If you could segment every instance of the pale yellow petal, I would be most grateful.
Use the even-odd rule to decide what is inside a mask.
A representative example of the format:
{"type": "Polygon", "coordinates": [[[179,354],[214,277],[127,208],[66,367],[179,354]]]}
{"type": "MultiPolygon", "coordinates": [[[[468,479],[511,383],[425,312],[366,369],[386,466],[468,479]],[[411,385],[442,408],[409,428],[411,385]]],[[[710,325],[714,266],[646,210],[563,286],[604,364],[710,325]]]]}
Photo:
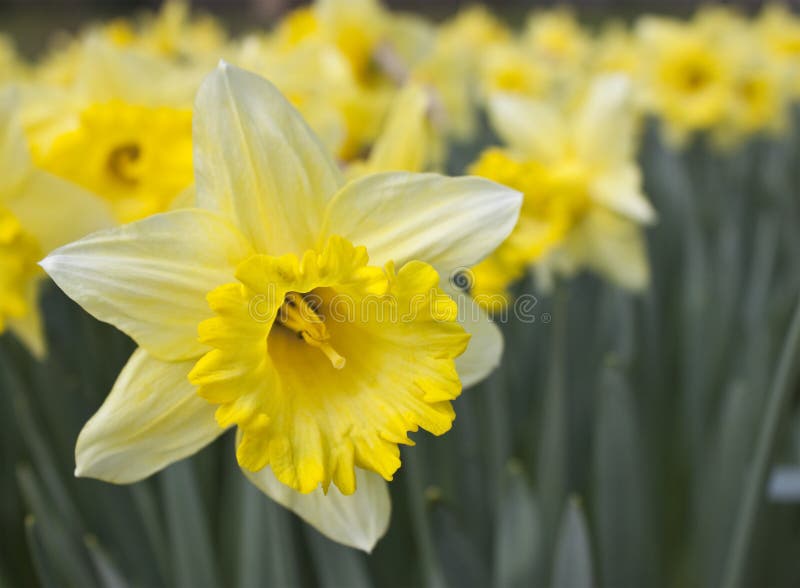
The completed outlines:
{"type": "Polygon", "coordinates": [[[642,183],[641,172],[635,164],[631,164],[618,167],[594,180],[591,190],[592,199],[615,212],[639,223],[648,224],[656,221],[656,213],[651,204],[642,191],[642,183]]]}
{"type": "Polygon", "coordinates": [[[415,174],[398,172],[371,175],[347,184],[332,200],[326,215],[321,241],[331,235],[340,235],[357,245],[367,246],[371,263],[379,265],[391,260],[399,264],[415,259],[431,263],[444,277],[458,268],[471,267],[495,249],[509,234],[516,223],[522,199],[518,192],[484,179],[473,177],[450,178],[434,174],[415,174]]]}
{"type": "Polygon", "coordinates": [[[391,512],[391,504],[387,483],[377,474],[356,468],[356,491],[350,495],[344,495],[332,484],[326,496],[320,488],[309,494],[302,494],[290,488],[277,480],[269,466],[255,473],[242,469],[249,480],[265,494],[286,508],[292,511],[331,540],[369,553],[388,528],[391,512]]]}
{"type": "Polygon", "coordinates": [[[214,407],[196,395],[195,389],[186,377],[194,362],[163,362],[152,357],[143,350],[138,348],[120,374],[112,390],[101,407],[84,427],[79,436],[76,447],[76,476],[91,477],[118,484],[133,483],[149,476],[174,462],[193,454],[214,440],[224,431],[214,419],[214,407]]]}
{"type": "Polygon", "coordinates": [[[504,143],[528,158],[547,163],[563,156],[567,145],[567,131],[561,116],[557,109],[546,103],[515,95],[505,94],[496,94],[489,99],[488,112],[492,126],[504,143]]]}
{"type": "Polygon", "coordinates": [[[367,165],[369,172],[407,171],[414,172],[424,171],[430,165],[434,140],[428,119],[429,101],[427,91],[420,85],[410,84],[400,92],[395,99],[381,133],[371,151],[367,165]]]}
{"type": "Polygon", "coordinates": [[[103,200],[72,183],[42,171],[34,170],[6,204],[20,221],[23,227],[37,239],[43,252],[47,253],[65,244],[83,237],[93,232],[114,226],[115,222],[108,206],[103,200]]]}
{"type": "Polygon", "coordinates": [[[578,159],[588,165],[592,165],[602,169],[607,169],[632,162],[635,156],[635,133],[636,112],[632,100],[632,92],[630,80],[622,75],[608,75],[600,78],[593,83],[588,99],[577,115],[573,132],[578,159]]]}
{"type": "Polygon", "coordinates": [[[138,222],[95,234],[54,251],[41,264],[58,285],[72,298],[98,319],[114,324],[157,358],[175,360],[199,356],[208,349],[198,342],[197,329],[200,322],[212,315],[205,296],[218,286],[232,281],[236,264],[250,254],[249,246],[235,228],[223,217],[205,210],[186,209],[153,216],[138,222]]]}
{"type": "Polygon", "coordinates": [[[565,254],[577,265],[585,265],[616,284],[628,290],[639,291],[646,289],[649,283],[650,273],[645,241],[641,227],[629,220],[609,212],[598,209],[592,212],[585,220],[581,228],[567,244],[565,254]]]}
{"type": "Polygon", "coordinates": [[[327,201],[333,196],[342,183],[341,173],[316,136],[297,112],[271,83],[256,75],[223,63],[203,83],[197,95],[194,116],[195,165],[198,206],[219,211],[230,217],[260,252],[275,255],[290,252],[301,252],[313,246],[327,201]]]}

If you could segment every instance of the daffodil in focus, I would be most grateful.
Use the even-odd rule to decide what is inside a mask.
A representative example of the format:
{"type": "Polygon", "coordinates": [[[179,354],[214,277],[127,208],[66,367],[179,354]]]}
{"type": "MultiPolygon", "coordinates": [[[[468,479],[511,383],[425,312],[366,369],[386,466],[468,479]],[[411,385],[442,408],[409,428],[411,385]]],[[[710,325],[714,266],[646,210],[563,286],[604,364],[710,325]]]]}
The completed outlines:
{"type": "Polygon", "coordinates": [[[600,77],[576,111],[559,109],[552,104],[512,95],[496,95],[491,99],[489,113],[493,127],[507,146],[486,149],[470,169],[472,173],[497,181],[523,192],[524,198],[519,221],[509,239],[488,258],[474,269],[475,282],[471,291],[481,303],[493,308],[508,301],[507,287],[532,267],[544,288],[558,275],[569,276],[584,268],[595,271],[628,289],[640,290],[648,284],[649,273],[641,225],[653,222],[655,214],[641,190],[641,175],[635,160],[635,110],[631,107],[630,82],[623,76],[600,77]]]}
{"type": "Polygon", "coordinates": [[[110,214],[99,200],[75,186],[35,168],[30,159],[18,117],[18,100],[14,91],[8,88],[0,91],[0,335],[9,330],[23,342],[34,355],[41,357],[46,352],[38,303],[39,287],[45,275],[36,264],[46,253],[61,245],[112,224],[110,214]]]}
{"type": "Polygon", "coordinates": [[[443,282],[456,268],[474,265],[508,236],[516,221],[522,199],[518,193],[487,180],[401,172],[370,174],[348,183],[315,135],[274,86],[254,74],[223,64],[202,84],[195,101],[194,128],[197,207],[164,213],[89,237],[55,251],[41,264],[63,289],[91,313],[128,333],[139,345],[102,407],[81,432],[76,448],[77,474],[119,483],[135,482],[202,448],[230,427],[237,427],[237,459],[245,474],[258,488],[338,542],[369,551],[387,527],[390,507],[386,483],[400,466],[399,444],[413,444],[407,434],[422,428],[439,436],[450,428],[455,417],[451,403],[464,384],[484,377],[497,360],[493,349],[464,331],[455,301],[443,291],[443,282]],[[484,350],[462,356],[466,349],[484,350]]]}

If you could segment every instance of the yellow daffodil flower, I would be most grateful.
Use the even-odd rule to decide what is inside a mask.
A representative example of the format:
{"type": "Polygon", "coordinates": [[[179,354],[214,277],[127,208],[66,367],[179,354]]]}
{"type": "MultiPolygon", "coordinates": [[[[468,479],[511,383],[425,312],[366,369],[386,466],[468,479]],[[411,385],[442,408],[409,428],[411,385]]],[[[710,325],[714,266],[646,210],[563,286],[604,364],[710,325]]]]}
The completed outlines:
{"type": "Polygon", "coordinates": [[[0,335],[8,329],[22,341],[35,356],[42,357],[46,351],[37,299],[41,281],[44,275],[36,264],[46,253],[61,245],[112,224],[110,214],[101,201],[71,184],[35,168],[31,162],[19,121],[16,93],[7,87],[0,92],[0,335]]]}
{"type": "Polygon", "coordinates": [[[719,124],[726,115],[733,77],[732,66],[728,57],[708,29],[665,19],[644,18],[636,27],[642,54],[640,78],[643,86],[643,98],[648,108],[662,119],[665,124],[668,138],[677,143],[683,142],[690,133],[700,130],[708,130],[719,124]]]}
{"type": "Polygon", "coordinates": [[[507,298],[505,287],[523,274],[526,266],[533,265],[546,286],[553,274],[570,275],[583,268],[589,268],[632,290],[644,289],[648,281],[648,267],[639,224],[651,223],[655,214],[641,191],[641,175],[635,160],[635,111],[631,108],[630,83],[623,76],[607,76],[594,83],[587,98],[576,112],[560,110],[550,104],[512,95],[497,95],[491,99],[489,113],[493,127],[508,147],[486,149],[470,171],[520,190],[524,196],[520,219],[512,235],[496,252],[476,268],[473,292],[481,302],[489,295],[493,307],[496,301],[494,294],[507,298]]]}
{"type": "Polygon", "coordinates": [[[543,59],[562,67],[579,64],[585,59],[590,46],[589,37],[578,22],[573,13],[567,10],[555,10],[546,12],[539,12],[532,14],[528,20],[524,36],[524,41],[534,53],[543,59]]]}
{"type": "Polygon", "coordinates": [[[516,44],[496,44],[486,49],[481,61],[480,74],[484,93],[487,97],[496,92],[517,93],[530,97],[539,98],[545,97],[552,81],[552,72],[546,67],[545,62],[537,59],[531,52],[527,52],[523,46],[516,44]]]}
{"type": "Polygon", "coordinates": [[[168,209],[177,196],[192,184],[191,97],[200,79],[193,71],[180,69],[161,59],[137,54],[113,47],[98,39],[87,40],[81,60],[80,74],[65,88],[56,89],[48,85],[33,87],[27,108],[26,129],[36,163],[45,170],[84,187],[108,201],[120,222],[128,222],[168,209]]]}
{"type": "Polygon", "coordinates": [[[442,290],[442,282],[455,268],[472,266],[504,240],[514,226],[522,199],[517,192],[485,180],[399,172],[372,174],[348,183],[312,131],[274,86],[254,74],[223,64],[203,82],[196,99],[193,122],[197,207],[169,212],[89,237],[55,251],[41,264],[65,292],[98,318],[115,324],[140,344],[104,404],[80,434],[76,449],[77,474],[125,484],[139,480],[200,449],[230,427],[238,427],[237,458],[246,476],[263,491],[337,541],[369,551],[388,525],[389,499],[385,485],[400,465],[398,444],[414,444],[407,435],[421,427],[437,435],[449,430],[454,417],[451,403],[466,382],[485,376],[495,361],[494,350],[477,340],[468,365],[459,360],[470,339],[459,320],[457,303],[442,290]]]}

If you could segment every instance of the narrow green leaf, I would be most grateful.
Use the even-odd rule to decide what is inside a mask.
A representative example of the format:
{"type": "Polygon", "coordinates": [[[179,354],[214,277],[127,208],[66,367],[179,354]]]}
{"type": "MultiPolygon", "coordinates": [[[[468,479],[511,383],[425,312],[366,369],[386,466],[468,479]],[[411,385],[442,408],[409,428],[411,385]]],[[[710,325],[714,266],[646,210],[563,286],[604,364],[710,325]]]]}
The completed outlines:
{"type": "Polygon", "coordinates": [[[100,581],[100,585],[106,588],[127,588],[128,584],[125,580],[122,574],[106,552],[99,544],[96,537],[88,535],[83,539],[89,553],[100,581]]]}
{"type": "Polygon", "coordinates": [[[18,481],[23,496],[37,523],[39,543],[35,544],[41,547],[40,555],[48,570],[53,570],[59,584],[86,587],[96,586],[96,583],[87,554],[82,548],[77,534],[79,530],[68,526],[53,508],[30,466],[19,466],[17,472],[18,481]]]}
{"type": "Polygon", "coordinates": [[[372,585],[367,568],[364,554],[356,550],[337,544],[322,536],[314,529],[305,524],[305,533],[311,552],[317,574],[317,585],[323,588],[368,588],[372,585]]]}
{"type": "MultiPolygon", "coordinates": [[[[543,530],[546,536],[554,533],[567,489],[567,467],[569,456],[569,443],[567,427],[568,414],[566,380],[566,364],[568,323],[567,308],[568,291],[565,283],[560,283],[555,294],[555,307],[553,313],[553,339],[545,401],[541,416],[541,437],[537,459],[536,484],[541,501],[543,530]]],[[[544,556],[549,559],[549,553],[544,556]]]]}
{"type": "Polygon", "coordinates": [[[435,546],[432,534],[431,524],[428,515],[422,476],[422,466],[419,462],[420,457],[414,450],[403,451],[403,475],[407,484],[406,489],[409,496],[409,503],[416,542],[418,560],[423,574],[425,586],[429,588],[443,588],[447,586],[440,562],[435,554],[435,546]]]}
{"type": "Polygon", "coordinates": [[[31,554],[34,567],[37,577],[43,588],[60,588],[61,583],[57,581],[58,574],[52,569],[49,559],[45,554],[44,548],[38,532],[38,527],[34,515],[28,515],[25,519],[25,533],[28,546],[31,554]]]}
{"type": "Polygon", "coordinates": [[[208,525],[208,518],[201,501],[191,462],[186,459],[169,467],[159,476],[169,532],[171,560],[173,565],[174,585],[183,588],[213,587],[219,585],[218,577],[208,525]]]}
{"type": "Polygon", "coordinates": [[[297,559],[297,546],[291,522],[290,513],[263,494],[240,473],[237,467],[237,471],[228,473],[236,476],[239,492],[240,516],[238,532],[237,575],[239,588],[250,588],[254,586],[298,586],[300,574],[297,559]]]}
{"type": "Polygon", "coordinates": [[[529,486],[520,463],[513,461],[507,466],[503,492],[500,502],[495,536],[494,557],[494,585],[500,588],[521,588],[541,584],[540,569],[542,541],[539,508],[534,495],[529,486]]]}
{"type": "Polygon", "coordinates": [[[551,584],[555,588],[590,588],[594,585],[593,578],[593,569],[589,535],[584,513],[579,500],[574,497],[568,501],[562,517],[556,541],[551,584]]]}
{"type": "Polygon", "coordinates": [[[608,586],[637,586],[650,585],[652,581],[648,574],[652,569],[650,534],[646,504],[641,441],[637,425],[635,408],[628,385],[617,369],[606,367],[601,372],[600,395],[594,454],[594,505],[601,583],[608,586]]]}
{"type": "Polygon", "coordinates": [[[753,461],[747,477],[744,491],[730,545],[722,585],[727,588],[735,588],[742,585],[746,567],[748,554],[756,521],[764,496],[765,484],[771,463],[780,426],[787,413],[786,406],[791,397],[792,387],[800,360],[800,300],[798,300],[784,343],[778,365],[769,394],[759,430],[753,461]]]}

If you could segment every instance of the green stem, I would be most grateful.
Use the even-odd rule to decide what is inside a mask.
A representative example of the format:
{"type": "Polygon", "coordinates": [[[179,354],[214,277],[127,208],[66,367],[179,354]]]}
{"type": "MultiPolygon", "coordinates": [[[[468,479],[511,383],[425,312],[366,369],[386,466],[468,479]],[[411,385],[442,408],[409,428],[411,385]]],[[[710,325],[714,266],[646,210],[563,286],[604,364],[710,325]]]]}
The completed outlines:
{"type": "Polygon", "coordinates": [[[781,419],[786,414],[786,407],[791,395],[791,382],[800,354],[800,299],[794,312],[791,324],[785,340],[776,375],[771,388],[758,437],[753,460],[740,506],[730,550],[726,562],[722,585],[725,588],[734,588],[741,586],[747,557],[762,498],[781,419]]]}
{"type": "Polygon", "coordinates": [[[550,364],[545,402],[541,415],[540,429],[542,434],[537,463],[537,483],[542,501],[545,533],[554,533],[560,516],[562,503],[566,495],[569,451],[568,442],[568,412],[565,377],[566,373],[567,336],[568,320],[567,311],[568,289],[566,283],[559,282],[556,288],[552,320],[553,333],[550,364]]]}

